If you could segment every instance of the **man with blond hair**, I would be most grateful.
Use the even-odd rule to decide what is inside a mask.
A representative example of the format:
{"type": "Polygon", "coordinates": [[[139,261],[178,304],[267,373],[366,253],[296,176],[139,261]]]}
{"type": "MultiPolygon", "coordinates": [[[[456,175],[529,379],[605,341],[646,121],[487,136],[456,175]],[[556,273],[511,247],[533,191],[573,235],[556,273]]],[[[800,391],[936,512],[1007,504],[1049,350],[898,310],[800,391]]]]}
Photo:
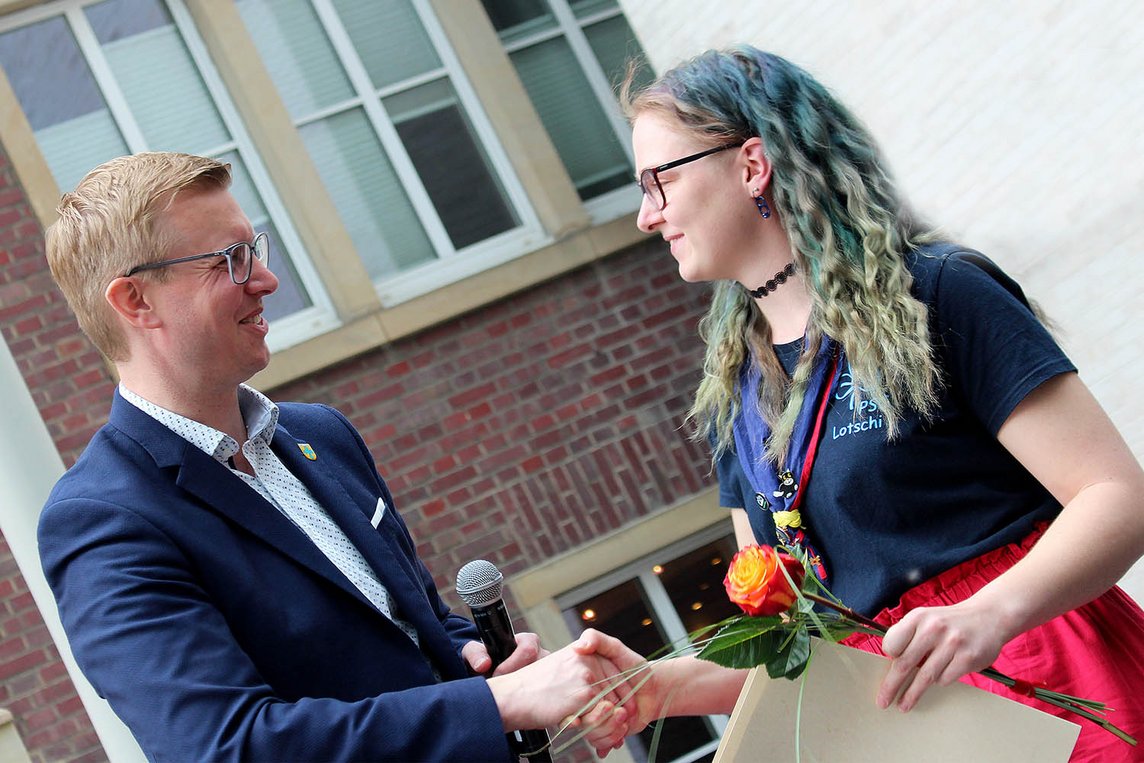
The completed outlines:
{"type": "Polygon", "coordinates": [[[622,646],[601,634],[588,632],[576,644],[540,659],[536,636],[522,633],[517,649],[492,677],[474,676],[492,664],[472,624],[444,606],[360,434],[342,415],[328,406],[273,402],[243,383],[269,362],[263,300],[277,289],[266,232],[255,232],[231,194],[229,166],[210,159],[164,152],[118,158],[95,169],[60,200],[59,219],[46,234],[51,271],[87,335],[116,366],[120,379],[108,420],[49,496],[38,528],[42,561],[78,664],[154,760],[510,760],[505,731],[552,726],[593,697],[592,682],[612,673],[622,646]]]}

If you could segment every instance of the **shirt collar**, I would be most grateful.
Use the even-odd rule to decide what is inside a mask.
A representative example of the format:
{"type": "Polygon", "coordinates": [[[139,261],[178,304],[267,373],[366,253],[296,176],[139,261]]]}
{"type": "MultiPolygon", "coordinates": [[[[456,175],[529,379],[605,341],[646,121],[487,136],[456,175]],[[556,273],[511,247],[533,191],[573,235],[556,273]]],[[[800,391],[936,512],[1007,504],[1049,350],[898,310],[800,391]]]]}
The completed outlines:
{"type": "MultiPolygon", "coordinates": [[[[214,428],[158,406],[119,383],[119,392],[124,399],[196,447],[224,464],[239,451],[240,446],[232,437],[214,428]]],[[[276,428],[279,413],[278,406],[260,392],[244,384],[240,384],[237,392],[239,405],[249,440],[261,439],[269,446],[276,428]]]]}
{"type": "Polygon", "coordinates": [[[238,390],[239,404],[250,439],[260,438],[269,445],[277,425],[279,414],[279,407],[260,392],[244,384],[240,384],[238,390]]]}

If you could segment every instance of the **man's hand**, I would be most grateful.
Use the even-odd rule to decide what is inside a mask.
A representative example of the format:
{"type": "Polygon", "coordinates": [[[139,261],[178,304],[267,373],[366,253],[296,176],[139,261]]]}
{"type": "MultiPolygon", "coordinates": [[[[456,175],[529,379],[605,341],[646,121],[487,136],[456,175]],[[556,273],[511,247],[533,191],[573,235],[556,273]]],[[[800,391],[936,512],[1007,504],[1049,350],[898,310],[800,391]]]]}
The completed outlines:
{"type": "Polygon", "coordinates": [[[577,714],[603,691],[599,700],[614,705],[631,690],[622,679],[615,678],[623,669],[609,658],[614,657],[625,665],[639,663],[642,659],[616,639],[589,629],[573,644],[513,671],[502,674],[500,670],[487,682],[502,716],[505,731],[545,728],[558,725],[564,720],[577,714]]]}
{"type": "MultiPolygon", "coordinates": [[[[572,722],[571,727],[587,729],[585,741],[594,747],[597,757],[604,758],[611,750],[622,748],[625,737],[637,733],[658,717],[660,712],[657,683],[654,672],[633,674],[609,696],[602,699],[589,712],[572,722]]],[[[627,674],[645,663],[645,659],[616,639],[604,637],[599,631],[587,630],[572,647],[583,654],[596,654],[608,660],[622,673],[627,674]]]]}
{"type": "MultiPolygon", "coordinates": [[[[491,675],[498,676],[513,672],[549,654],[547,650],[541,649],[539,637],[535,633],[523,632],[515,635],[516,648],[491,675]]],[[[470,641],[463,646],[461,655],[472,672],[479,675],[485,675],[492,666],[492,660],[484,644],[479,641],[470,641]]]]}

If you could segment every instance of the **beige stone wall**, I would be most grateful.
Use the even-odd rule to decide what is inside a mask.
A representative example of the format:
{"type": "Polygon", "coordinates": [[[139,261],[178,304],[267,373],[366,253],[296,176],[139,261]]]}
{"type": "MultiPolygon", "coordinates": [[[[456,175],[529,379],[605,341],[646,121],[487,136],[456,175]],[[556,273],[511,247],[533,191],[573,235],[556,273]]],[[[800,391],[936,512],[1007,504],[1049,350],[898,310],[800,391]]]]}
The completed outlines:
{"type": "MultiPolygon", "coordinates": [[[[1064,346],[1139,458],[1144,458],[1144,402],[1136,380],[1144,376],[1144,256],[1144,5],[1133,0],[970,2],[838,2],[766,3],[755,0],[659,0],[622,0],[626,13],[658,71],[705,49],[744,41],[780,54],[809,69],[855,110],[878,137],[904,192],[921,212],[963,242],[987,253],[1013,274],[1058,323],[1064,346]]],[[[1144,600],[1144,565],[1138,565],[1125,581],[1138,600],[1144,600]]]]}

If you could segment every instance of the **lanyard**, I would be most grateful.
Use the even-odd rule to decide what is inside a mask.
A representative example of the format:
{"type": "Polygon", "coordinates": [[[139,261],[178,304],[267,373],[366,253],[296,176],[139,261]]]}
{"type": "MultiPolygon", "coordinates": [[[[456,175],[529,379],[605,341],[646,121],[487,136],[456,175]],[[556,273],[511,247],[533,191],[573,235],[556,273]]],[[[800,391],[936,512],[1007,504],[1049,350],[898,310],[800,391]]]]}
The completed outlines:
{"type": "Polygon", "coordinates": [[[819,399],[813,428],[801,471],[794,496],[788,509],[792,511],[798,510],[810,479],[825,418],[831,393],[834,386],[833,381],[839,363],[838,358],[838,353],[832,353],[831,366],[827,376],[832,382],[824,386],[819,399]]]}
{"type": "Polygon", "coordinates": [[[736,450],[741,466],[756,493],[755,498],[758,509],[771,512],[778,540],[784,545],[803,549],[818,577],[825,582],[827,574],[823,560],[811,541],[799,509],[812,473],[831,394],[837,382],[840,351],[832,340],[825,338],[818,353],[799,414],[792,432],[786,467],[780,472],[778,465],[761,457],[770,431],[758,408],[758,386],[761,379],[757,365],[752,362],[744,371],[740,381],[741,412],[734,424],[736,450]]]}

